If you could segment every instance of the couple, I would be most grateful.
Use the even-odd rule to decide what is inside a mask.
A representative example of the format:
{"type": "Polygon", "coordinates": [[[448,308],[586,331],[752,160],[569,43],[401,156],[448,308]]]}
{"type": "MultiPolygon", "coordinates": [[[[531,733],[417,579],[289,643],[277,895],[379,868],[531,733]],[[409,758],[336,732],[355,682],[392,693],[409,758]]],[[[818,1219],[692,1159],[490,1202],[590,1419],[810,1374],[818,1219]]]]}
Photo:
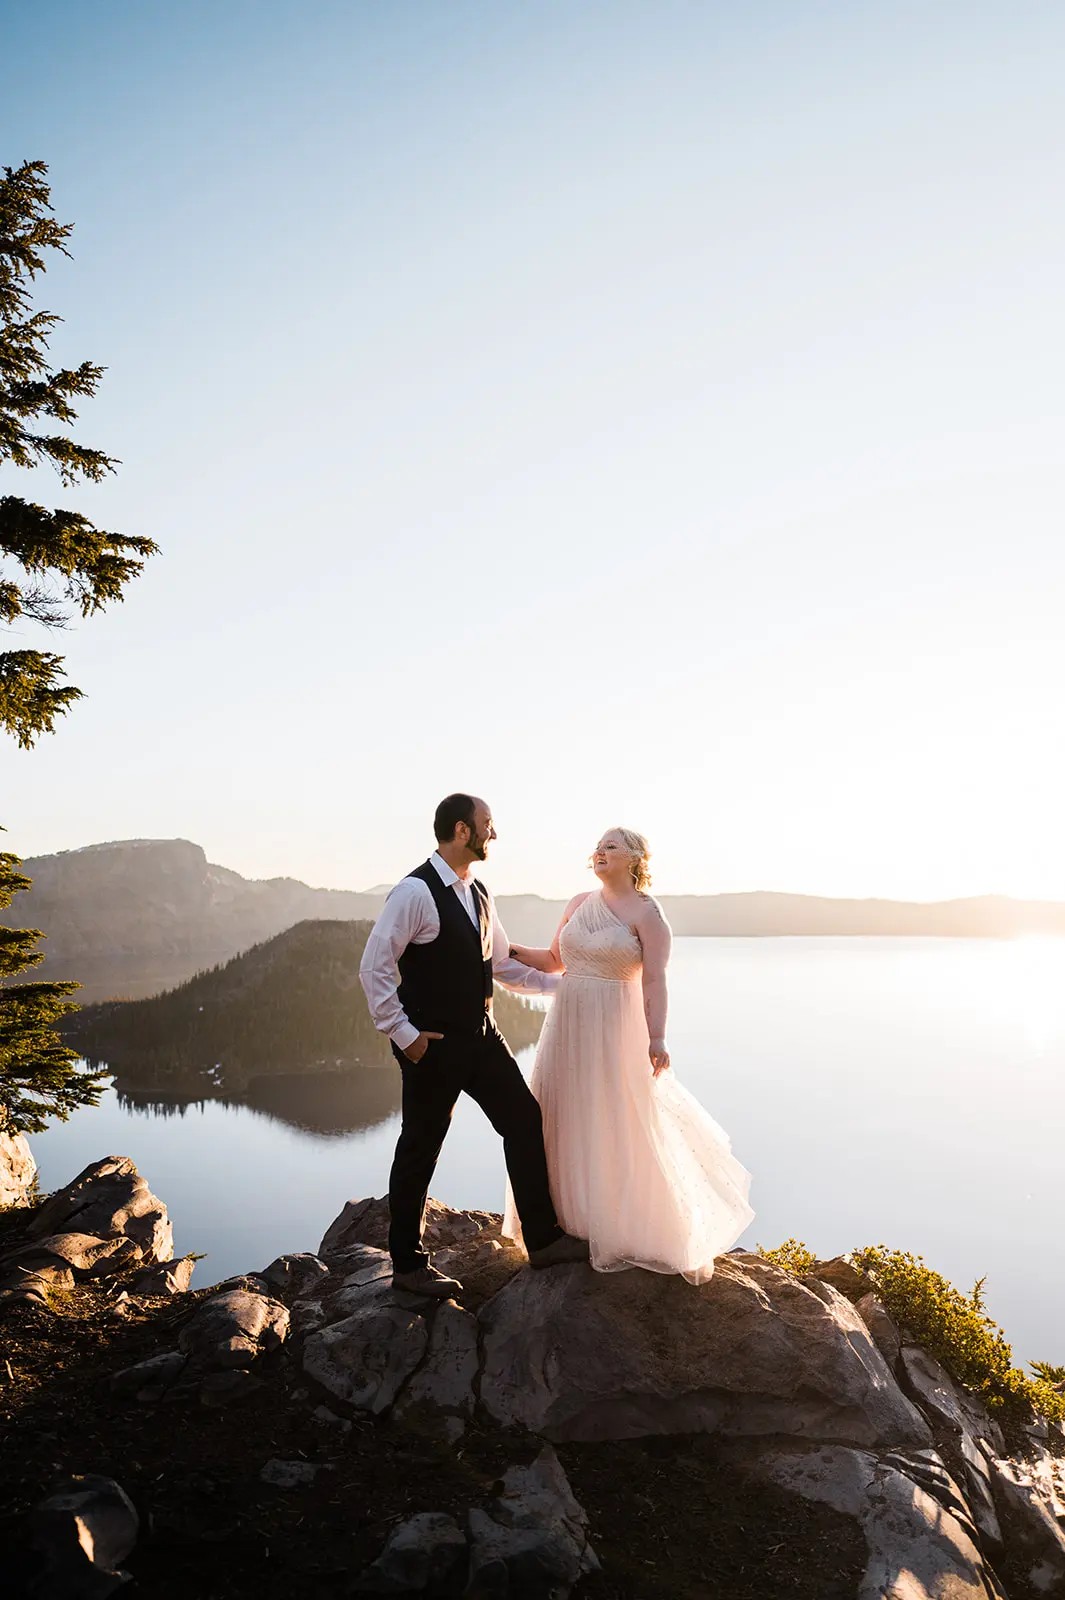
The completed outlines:
{"type": "Polygon", "coordinates": [[[549,951],[509,946],[488,891],[470,870],[497,836],[487,804],[464,793],[442,800],[433,821],[438,850],[393,889],[369,937],[359,973],[376,1026],[388,1036],[402,1071],[402,1126],[390,1178],[390,1250],[396,1288],[447,1298],[462,1286],[433,1267],[420,1239],[429,1184],[460,1092],[470,1093],[502,1136],[509,1179],[504,1233],[523,1240],[532,1268],[587,1260],[600,1272],[638,1266],[702,1283],[712,1275],[714,1256],[732,1246],[753,1215],[747,1203],[749,1176],[732,1155],[727,1135],[672,1075],[665,1036],[670,929],[649,893],[648,850],[643,836],[615,828],[603,836],[591,859],[601,888],[570,900],[549,951]],[[529,1087],[491,1017],[493,981],[520,993],[553,994],[529,1087]]]}

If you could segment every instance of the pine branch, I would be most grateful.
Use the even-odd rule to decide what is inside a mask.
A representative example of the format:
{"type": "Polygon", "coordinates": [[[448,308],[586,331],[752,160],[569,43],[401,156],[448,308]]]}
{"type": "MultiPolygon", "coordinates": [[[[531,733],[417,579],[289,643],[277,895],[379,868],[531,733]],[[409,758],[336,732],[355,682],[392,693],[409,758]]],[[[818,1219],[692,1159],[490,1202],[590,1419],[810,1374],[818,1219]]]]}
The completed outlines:
{"type": "Polygon", "coordinates": [[[122,599],[124,586],[143,569],[144,560],[159,549],[153,540],[137,536],[125,536],[98,529],[79,513],[60,509],[51,512],[40,506],[8,495],[0,498],[0,553],[12,556],[29,574],[58,573],[66,580],[61,589],[67,599],[77,604],[84,616],[102,608],[110,601],[122,599]]]}
{"type": "Polygon", "coordinates": [[[82,691],[72,686],[56,687],[56,680],[62,676],[62,658],[53,654],[34,651],[0,652],[0,728],[13,734],[22,748],[29,749],[43,732],[53,732],[56,718],[66,712],[70,704],[82,697],[82,691]]]}

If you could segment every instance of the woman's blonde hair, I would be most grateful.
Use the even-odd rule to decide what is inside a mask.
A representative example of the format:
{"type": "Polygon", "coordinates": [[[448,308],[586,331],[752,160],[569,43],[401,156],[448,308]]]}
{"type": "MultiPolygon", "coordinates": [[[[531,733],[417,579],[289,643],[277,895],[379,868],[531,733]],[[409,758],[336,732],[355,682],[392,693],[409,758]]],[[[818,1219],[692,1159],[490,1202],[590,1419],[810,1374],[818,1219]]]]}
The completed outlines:
{"type": "Polygon", "coordinates": [[[630,869],[635,889],[640,894],[648,893],[652,880],[649,868],[650,851],[647,839],[641,834],[625,827],[615,827],[608,831],[616,834],[634,858],[631,864],[630,869]]]}

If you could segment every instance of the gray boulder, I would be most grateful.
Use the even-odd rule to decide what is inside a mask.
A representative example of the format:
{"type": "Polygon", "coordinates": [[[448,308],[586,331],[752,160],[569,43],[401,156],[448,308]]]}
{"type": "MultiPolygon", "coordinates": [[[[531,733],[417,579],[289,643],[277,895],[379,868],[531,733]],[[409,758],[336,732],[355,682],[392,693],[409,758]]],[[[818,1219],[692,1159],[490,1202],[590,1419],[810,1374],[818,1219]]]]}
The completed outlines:
{"type": "Polygon", "coordinates": [[[894,1371],[898,1363],[901,1352],[901,1337],[893,1319],[876,1295],[870,1292],[859,1297],[853,1304],[866,1325],[873,1340],[889,1368],[894,1371]]]}
{"type": "Polygon", "coordinates": [[[995,1502],[1006,1533],[1007,1544],[1028,1569],[1028,1582],[1037,1593],[1058,1597],[1065,1594],[1065,1538],[1059,1518],[1061,1507],[1047,1478],[1015,1461],[995,1458],[991,1463],[991,1486],[995,1502]]]}
{"type": "MultiPolygon", "coordinates": [[[[371,1282],[390,1279],[392,1274],[392,1262],[387,1252],[371,1246],[356,1245],[348,1248],[338,1259],[332,1276],[338,1286],[345,1288],[357,1288],[371,1282]]],[[[331,1283],[322,1287],[332,1287],[331,1283]]]]}
{"type": "Polygon", "coordinates": [[[453,1582],[466,1558],[466,1538],[453,1518],[442,1513],[426,1512],[406,1518],[393,1529],[380,1555],[354,1582],[355,1593],[380,1594],[445,1593],[458,1591],[453,1582]]]}
{"type": "Polygon", "coordinates": [[[134,1295],[152,1297],[168,1297],[188,1292],[195,1265],[194,1257],[186,1256],[173,1262],[158,1264],[137,1275],[130,1284],[130,1290],[134,1295]]]}
{"type": "MultiPolygon", "coordinates": [[[[831,1445],[805,1453],[771,1455],[758,1463],[759,1474],[807,1499],[825,1504],[858,1520],[868,1545],[868,1562],[856,1600],[1004,1600],[1002,1592],[966,1527],[937,1499],[898,1466],[865,1451],[831,1445]]],[[[956,1484],[951,1492],[961,1501],[956,1484]]]]}
{"type": "Polygon", "coordinates": [[[329,1274],[329,1268],[316,1256],[308,1252],[283,1255],[277,1258],[259,1274],[270,1290],[297,1298],[305,1295],[321,1286],[321,1280],[329,1274]]]}
{"type": "Polygon", "coordinates": [[[76,1280],[93,1279],[124,1269],[140,1259],[137,1244],[120,1234],[105,1239],[72,1231],[27,1240],[0,1255],[0,1299],[12,1304],[29,1299],[48,1307],[50,1291],[70,1291],[76,1280]]]}
{"type": "Polygon", "coordinates": [[[25,1204],[32,1193],[37,1173],[36,1163],[25,1137],[21,1135],[0,1134],[0,1208],[25,1204]]]}
{"type": "Polygon", "coordinates": [[[173,1255],[172,1228],[164,1205],[152,1192],[130,1158],[109,1156],[88,1166],[69,1185],[53,1194],[38,1211],[27,1231],[30,1238],[38,1239],[60,1233],[80,1233],[104,1240],[120,1234],[132,1241],[144,1263],[170,1260],[173,1255]]]}
{"type": "Polygon", "coordinates": [[[778,1434],[870,1444],[927,1445],[931,1437],[927,1424],[900,1390],[853,1305],[824,1283],[803,1284],[754,1255],[720,1257],[712,1280],[696,1288],[681,1279],[636,1270],[602,1276],[579,1264],[541,1273],[522,1270],[480,1311],[484,1364],[480,1390],[481,1403],[496,1422],[522,1425],[549,1438],[591,1440],[698,1431],[731,1436],[778,1434]]]}
{"type": "Polygon", "coordinates": [[[804,1276],[804,1281],[814,1280],[827,1284],[852,1301],[856,1301],[871,1289],[870,1281],[849,1262],[844,1255],[829,1260],[817,1262],[812,1271],[804,1276]]]}
{"type": "Polygon", "coordinates": [[[321,1387],[350,1406],[377,1415],[389,1409],[402,1386],[422,1361],[430,1339],[425,1318],[406,1299],[393,1293],[390,1283],[373,1282],[344,1292],[353,1297],[345,1303],[352,1308],[344,1318],[309,1334],[304,1342],[302,1360],[305,1373],[321,1387]]]}
{"type": "Polygon", "coordinates": [[[289,1328],[289,1311],[279,1301],[231,1289],[202,1302],[179,1335],[179,1349],[203,1368],[248,1368],[257,1360],[280,1346],[287,1336],[289,1328]]]}
{"type": "Polygon", "coordinates": [[[54,1600],[102,1600],[131,1580],[120,1566],[134,1548],[139,1530],[139,1517],[127,1495],[113,1479],[95,1475],[72,1477],[66,1485],[37,1506],[31,1515],[32,1544],[44,1559],[44,1569],[35,1581],[35,1594],[54,1600]]]}
{"type": "Polygon", "coordinates": [[[261,1295],[268,1295],[269,1287],[263,1277],[253,1274],[238,1274],[206,1287],[217,1294],[232,1290],[239,1290],[250,1294],[261,1295]]]}
{"type": "Polygon", "coordinates": [[[487,1511],[475,1507],[469,1511],[467,1529],[470,1542],[469,1584],[466,1593],[472,1596],[527,1596],[531,1600],[563,1600],[582,1575],[599,1570],[599,1563],[588,1541],[587,1517],[575,1498],[555,1452],[547,1445],[531,1465],[511,1467],[503,1477],[503,1492],[487,1511]]]}
{"type": "Polygon", "coordinates": [[[473,1413],[475,1401],[473,1385],[479,1367],[477,1318],[449,1300],[441,1304],[433,1316],[426,1359],[414,1374],[395,1406],[394,1415],[408,1424],[442,1434],[453,1441],[463,1434],[464,1423],[473,1413]]]}
{"type": "Polygon", "coordinates": [[[956,1384],[938,1361],[919,1346],[905,1345],[902,1349],[902,1360],[905,1379],[917,1403],[925,1413],[958,1437],[966,1436],[978,1443],[983,1442],[984,1450],[1005,1451],[1001,1428],[978,1400],[956,1384]]]}
{"type": "Polygon", "coordinates": [[[183,1373],[187,1365],[187,1357],[179,1351],[167,1351],[113,1374],[110,1381],[111,1392],[117,1398],[133,1398],[142,1403],[156,1403],[169,1393],[183,1373]]]}
{"type": "MultiPolygon", "coordinates": [[[[346,1202],[342,1211],[326,1231],[318,1250],[319,1257],[331,1266],[335,1257],[356,1245],[369,1245],[381,1250],[387,1250],[389,1215],[387,1196],[346,1202]]],[[[423,1240],[428,1250],[444,1249],[473,1238],[487,1227],[498,1226],[500,1219],[490,1213],[456,1210],[430,1197],[426,1205],[423,1240]]]]}

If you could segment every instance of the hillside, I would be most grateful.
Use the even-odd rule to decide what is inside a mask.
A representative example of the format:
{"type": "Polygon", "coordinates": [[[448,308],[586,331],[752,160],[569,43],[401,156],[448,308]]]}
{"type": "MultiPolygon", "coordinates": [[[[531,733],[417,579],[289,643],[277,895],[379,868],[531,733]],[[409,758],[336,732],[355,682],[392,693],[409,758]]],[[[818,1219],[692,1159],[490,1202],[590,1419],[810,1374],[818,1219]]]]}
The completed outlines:
{"type": "MultiPolygon", "coordinates": [[[[265,1080],[319,1072],[378,1079],[377,1069],[384,1067],[395,1100],[399,1082],[390,1049],[371,1023],[357,971],[371,925],[369,921],[304,921],[265,943],[152,999],[113,1001],[86,1007],[69,1019],[66,1034],[92,1065],[107,1064],[121,1093],[171,1096],[247,1094],[251,1089],[268,1108],[272,1097],[262,1089],[265,1080]]],[[[536,1041],[544,1014],[501,992],[496,1000],[496,1017],[515,1050],[536,1041]]]]}
{"type": "MultiPolygon", "coordinates": [[[[314,888],[289,877],[254,881],[208,861],[202,847],[183,840],[138,840],[94,845],[73,851],[27,859],[24,866],[34,885],[0,920],[40,927],[47,937],[43,978],[76,977],[83,985],[83,999],[89,1002],[115,996],[135,999],[169,989],[306,919],[373,920],[386,896],[381,885],[365,893],[314,888]]],[[[892,935],[962,937],[1007,937],[1028,933],[1065,934],[1065,905],[988,896],[929,903],[831,898],[759,891],[705,896],[662,896],[663,906],[677,935],[720,936],[892,935]]],[[[532,895],[499,896],[499,914],[510,937],[520,943],[548,943],[564,904],[532,895]]]]}
{"type": "Polygon", "coordinates": [[[41,977],[77,976],[88,1001],[115,996],[137,998],[171,988],[306,919],[373,920],[384,898],[310,887],[293,879],[250,880],[208,861],[202,847],[184,840],[140,840],[88,846],[79,850],[27,859],[23,868],[34,884],[0,920],[39,927],[47,937],[41,977]]]}

